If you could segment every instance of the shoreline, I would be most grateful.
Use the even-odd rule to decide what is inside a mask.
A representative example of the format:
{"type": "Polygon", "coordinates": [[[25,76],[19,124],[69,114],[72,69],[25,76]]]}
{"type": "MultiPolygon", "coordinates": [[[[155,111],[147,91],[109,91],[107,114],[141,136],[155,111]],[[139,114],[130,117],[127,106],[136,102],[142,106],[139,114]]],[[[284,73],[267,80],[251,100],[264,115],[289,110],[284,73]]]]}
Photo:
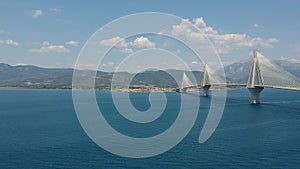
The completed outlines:
{"type": "Polygon", "coordinates": [[[134,92],[139,93],[156,92],[176,92],[174,88],[168,88],[166,91],[165,89],[159,90],[135,90],[137,89],[130,90],[132,89],[126,90],[119,90],[101,89],[88,89],[80,88],[76,89],[68,88],[35,88],[19,87],[0,87],[0,90],[71,90],[69,91],[76,90],[86,90],[103,91],[107,91],[124,92],[134,92]]]}
{"type": "Polygon", "coordinates": [[[71,89],[57,88],[33,88],[19,87],[0,87],[0,90],[73,90],[71,89]]]}
{"type": "MultiPolygon", "coordinates": [[[[69,91],[76,90],[83,90],[81,91],[87,90],[102,91],[106,91],[123,92],[140,93],[160,92],[177,92],[176,89],[177,88],[166,88],[159,90],[158,89],[152,90],[144,90],[128,89],[118,89],[114,90],[106,89],[86,89],[80,88],[76,89],[68,88],[35,88],[17,87],[0,87],[0,90],[67,90],[65,91],[71,90],[69,91]]],[[[241,89],[239,88],[227,88],[223,89],[209,89],[213,91],[222,90],[228,90],[241,89]]],[[[199,91],[201,91],[200,89],[199,91]]]]}

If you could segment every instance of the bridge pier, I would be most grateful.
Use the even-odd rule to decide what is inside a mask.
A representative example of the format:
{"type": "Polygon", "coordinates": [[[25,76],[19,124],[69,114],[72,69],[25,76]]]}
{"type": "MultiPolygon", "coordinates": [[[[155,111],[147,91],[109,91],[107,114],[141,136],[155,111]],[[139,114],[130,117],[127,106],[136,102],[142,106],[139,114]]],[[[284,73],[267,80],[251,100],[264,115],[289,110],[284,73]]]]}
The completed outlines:
{"type": "Polygon", "coordinates": [[[265,88],[261,87],[255,87],[253,88],[248,88],[249,92],[250,90],[251,100],[251,104],[260,104],[260,95],[261,91],[265,88]]]}
{"type": "Polygon", "coordinates": [[[209,95],[209,90],[211,86],[212,85],[206,85],[202,87],[203,90],[203,94],[201,94],[205,97],[208,97],[209,95]]]}
{"type": "Polygon", "coordinates": [[[183,88],[179,90],[181,91],[179,92],[183,93],[187,93],[187,88],[183,88]]]}

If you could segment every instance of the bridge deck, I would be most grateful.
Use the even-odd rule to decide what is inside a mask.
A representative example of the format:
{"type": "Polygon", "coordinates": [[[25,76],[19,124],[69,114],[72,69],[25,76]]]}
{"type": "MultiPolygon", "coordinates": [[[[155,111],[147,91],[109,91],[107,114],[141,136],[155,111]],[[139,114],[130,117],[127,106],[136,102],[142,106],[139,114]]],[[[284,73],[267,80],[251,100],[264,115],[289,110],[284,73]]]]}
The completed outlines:
{"type": "MultiPolygon", "coordinates": [[[[300,88],[284,87],[278,86],[262,85],[255,85],[255,87],[271,88],[279,89],[290,90],[296,90],[300,91],[300,88]]],[[[247,87],[247,84],[239,84],[231,83],[228,83],[224,84],[213,84],[210,86],[223,87],[247,87]]],[[[194,85],[196,86],[189,86],[181,89],[183,89],[196,88],[201,89],[205,86],[197,85],[198,86],[194,85]]]]}

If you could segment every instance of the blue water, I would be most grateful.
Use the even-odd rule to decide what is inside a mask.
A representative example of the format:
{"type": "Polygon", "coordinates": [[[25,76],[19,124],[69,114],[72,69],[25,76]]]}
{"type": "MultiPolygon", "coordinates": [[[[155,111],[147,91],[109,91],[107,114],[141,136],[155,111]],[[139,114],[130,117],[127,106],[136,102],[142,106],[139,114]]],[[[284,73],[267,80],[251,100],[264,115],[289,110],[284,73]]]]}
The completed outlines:
{"type": "MultiPolygon", "coordinates": [[[[74,110],[71,91],[63,90],[0,90],[0,169],[13,168],[173,168],[300,168],[300,92],[271,89],[265,89],[262,93],[262,105],[249,105],[249,94],[246,89],[228,90],[227,102],[224,113],[218,128],[209,140],[203,144],[198,144],[198,138],[209,108],[210,98],[201,97],[201,109],[194,127],[183,141],[166,153],[153,157],[141,159],[132,159],[116,156],[99,147],[85,134],[78,121],[74,110]]],[[[166,112],[154,123],[150,123],[146,125],[134,124],[126,120],[117,113],[111,101],[110,93],[97,91],[99,104],[107,119],[115,129],[128,135],[138,137],[147,137],[155,135],[167,129],[177,117],[179,93],[166,93],[169,100],[166,112]]],[[[147,100],[148,93],[130,93],[132,103],[140,110],[146,110],[150,106],[147,100]]]]}

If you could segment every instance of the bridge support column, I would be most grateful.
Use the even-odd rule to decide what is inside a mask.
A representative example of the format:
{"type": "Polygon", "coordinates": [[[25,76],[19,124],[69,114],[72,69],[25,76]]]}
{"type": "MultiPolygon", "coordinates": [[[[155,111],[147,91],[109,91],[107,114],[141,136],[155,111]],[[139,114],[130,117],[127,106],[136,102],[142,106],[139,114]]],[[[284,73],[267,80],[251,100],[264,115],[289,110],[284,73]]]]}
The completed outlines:
{"type": "Polygon", "coordinates": [[[187,93],[187,88],[184,88],[179,90],[181,91],[179,92],[183,93],[187,93]]]}
{"type": "Polygon", "coordinates": [[[206,85],[202,87],[203,91],[203,96],[208,97],[209,95],[209,90],[211,86],[212,85],[206,85]]]}
{"type": "Polygon", "coordinates": [[[251,98],[251,103],[254,104],[260,104],[260,95],[261,91],[265,88],[261,87],[256,87],[252,88],[248,88],[249,92],[250,90],[251,98]]]}

